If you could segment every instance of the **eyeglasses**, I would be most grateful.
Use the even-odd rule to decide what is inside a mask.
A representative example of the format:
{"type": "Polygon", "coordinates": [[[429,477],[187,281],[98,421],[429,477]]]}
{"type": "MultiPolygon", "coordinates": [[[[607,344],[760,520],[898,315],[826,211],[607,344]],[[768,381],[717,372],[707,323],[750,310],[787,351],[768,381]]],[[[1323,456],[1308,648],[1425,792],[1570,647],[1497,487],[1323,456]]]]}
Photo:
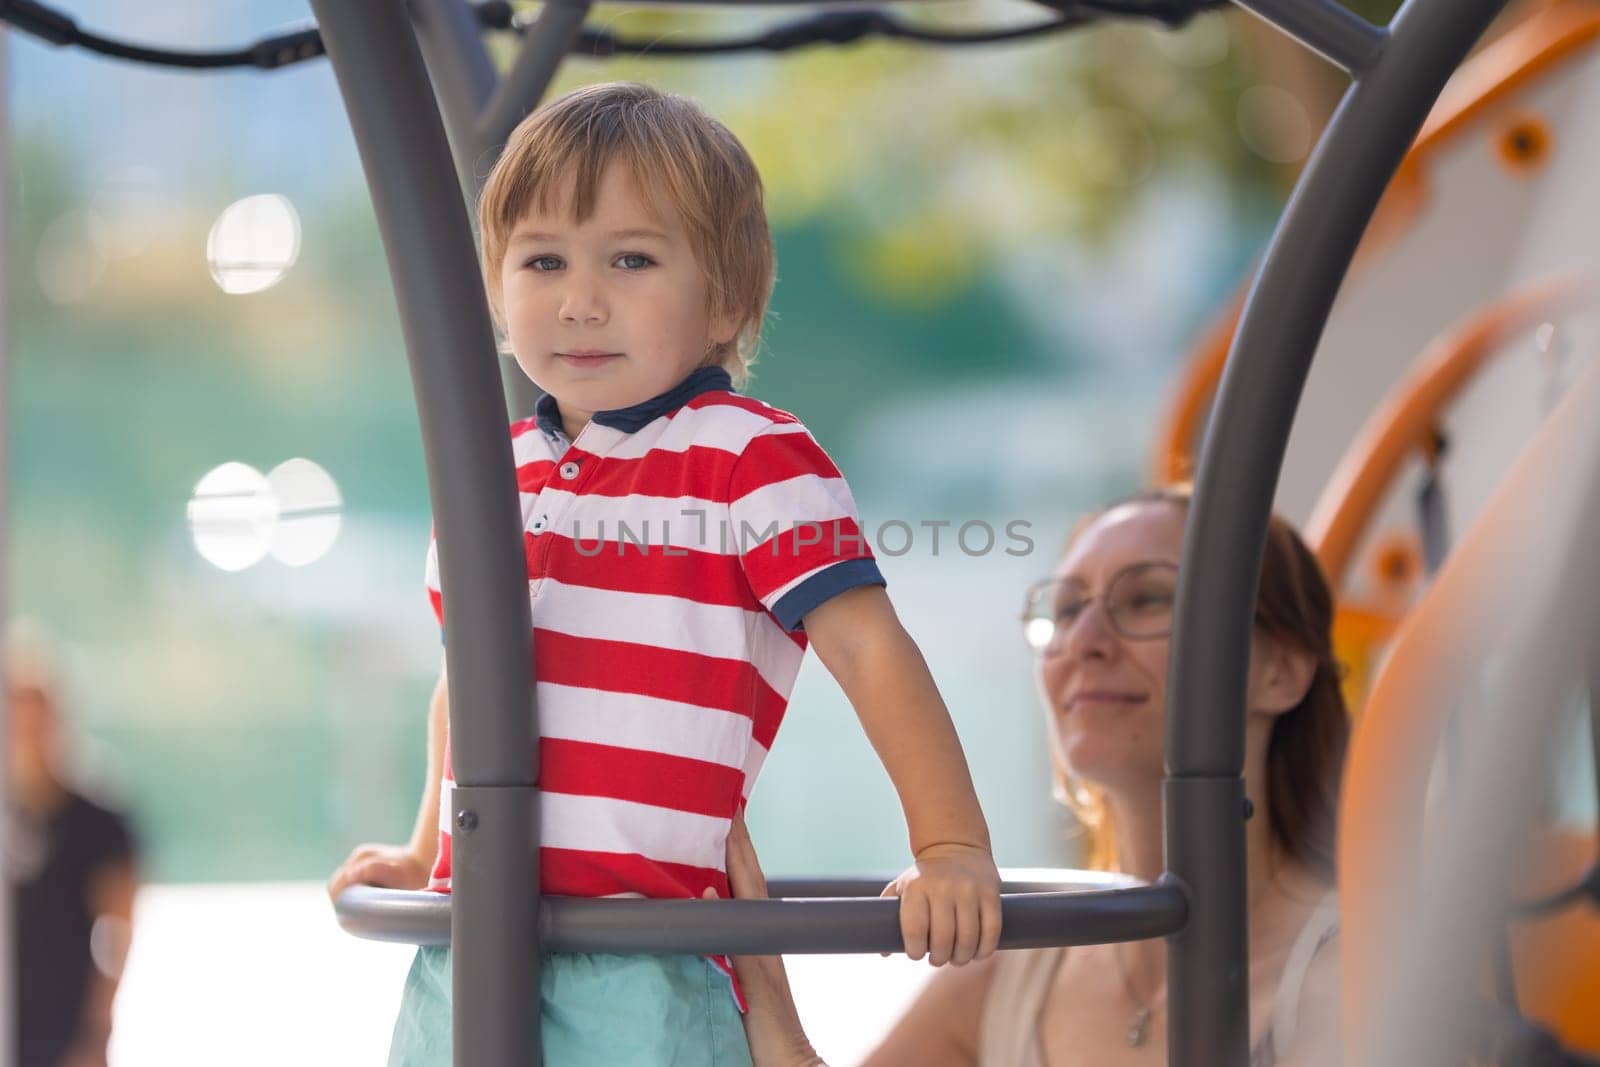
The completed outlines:
{"type": "Polygon", "coordinates": [[[1039,654],[1049,650],[1060,634],[1071,627],[1097,598],[1112,629],[1126,640],[1146,640],[1171,636],[1177,583],[1177,566],[1164,562],[1143,562],[1130,565],[1114,574],[1099,597],[1088,594],[1076,579],[1050,578],[1035,583],[1028,589],[1021,618],[1026,642],[1039,654]]]}

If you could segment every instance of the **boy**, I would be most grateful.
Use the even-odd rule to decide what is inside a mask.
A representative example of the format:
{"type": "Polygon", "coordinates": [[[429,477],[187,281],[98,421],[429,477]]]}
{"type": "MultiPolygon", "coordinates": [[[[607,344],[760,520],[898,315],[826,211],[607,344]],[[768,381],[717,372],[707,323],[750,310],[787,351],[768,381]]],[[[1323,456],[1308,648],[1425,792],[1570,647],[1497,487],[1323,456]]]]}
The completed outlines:
{"type": "MultiPolygon", "coordinates": [[[[495,318],[521,368],[544,390],[534,417],[512,427],[525,527],[540,723],[541,891],[560,896],[728,897],[723,853],[731,818],[742,808],[777,729],[808,642],[845,691],[901,796],[916,862],[885,891],[899,896],[906,952],[939,965],[988,956],[999,938],[999,879],[960,744],[922,657],[894,615],[841,475],[795,417],[731,391],[747,374],[774,276],[759,174],[738,140],[689,101],[630,83],[582,88],[535,112],[516,129],[478,205],[486,284],[495,318]]],[[[552,955],[542,970],[544,1056],[552,1065],[749,1063],[734,998],[723,978],[727,962],[686,957],[552,955]]],[[[447,685],[441,676],[430,715],[430,784],[409,846],[358,848],[329,885],[334,894],[351,882],[449,889],[447,685]]],[[[448,1063],[448,950],[422,948],[408,982],[390,1064],[448,1063]]],[[[427,584],[442,620],[436,553],[430,547],[427,584]]]]}

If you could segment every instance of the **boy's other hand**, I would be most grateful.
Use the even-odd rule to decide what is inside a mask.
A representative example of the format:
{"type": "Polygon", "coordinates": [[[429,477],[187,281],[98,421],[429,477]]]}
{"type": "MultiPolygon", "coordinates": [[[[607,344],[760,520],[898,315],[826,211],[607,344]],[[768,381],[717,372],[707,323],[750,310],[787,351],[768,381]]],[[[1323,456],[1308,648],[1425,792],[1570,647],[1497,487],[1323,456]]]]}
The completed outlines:
{"type": "Polygon", "coordinates": [[[916,854],[915,862],[883,891],[883,895],[900,897],[900,926],[907,956],[920,960],[925,953],[934,967],[952,963],[958,966],[990,956],[997,947],[1001,929],[1000,876],[989,850],[976,846],[950,843],[927,846],[916,854]]]}
{"type": "Polygon", "coordinates": [[[410,846],[364,844],[355,848],[330,879],[327,887],[330,900],[335,901],[346,887],[357,884],[396,889],[421,889],[427,885],[432,861],[421,856],[410,846]]]}

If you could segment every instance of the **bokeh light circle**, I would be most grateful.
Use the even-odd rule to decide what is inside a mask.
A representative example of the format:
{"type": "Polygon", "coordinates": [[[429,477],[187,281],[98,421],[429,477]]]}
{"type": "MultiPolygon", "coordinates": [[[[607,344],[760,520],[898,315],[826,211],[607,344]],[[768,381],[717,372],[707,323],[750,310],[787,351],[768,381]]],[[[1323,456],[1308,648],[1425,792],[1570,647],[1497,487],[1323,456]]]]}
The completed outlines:
{"type": "Polygon", "coordinates": [[[1250,150],[1267,161],[1280,164],[1297,163],[1306,157],[1312,146],[1314,132],[1306,107],[1294,94],[1275,86],[1258,85],[1245,90],[1238,101],[1236,121],[1241,138],[1250,150]]]}
{"type": "Polygon", "coordinates": [[[227,571],[240,571],[258,562],[269,550],[278,520],[278,503],[268,480],[259,471],[243,463],[228,462],[208,472],[195,487],[188,505],[188,518],[192,540],[201,556],[218,568],[227,571]]]}
{"type": "Polygon", "coordinates": [[[85,300],[104,275],[108,258],[99,240],[93,220],[88,211],[74,210],[61,215],[50,223],[40,236],[35,252],[35,276],[41,292],[52,302],[59,305],[77,304],[85,300]]]}
{"type": "Polygon", "coordinates": [[[300,222],[289,199],[277,194],[262,194],[241,199],[225,208],[211,228],[207,242],[207,256],[212,276],[224,293],[247,294],[263,291],[277,284],[297,260],[300,246],[300,222]]]}
{"type": "Polygon", "coordinates": [[[270,552],[275,558],[289,566],[304,566],[321,558],[332,547],[340,531],[342,497],[335,481],[321,466],[305,458],[294,458],[281,463],[266,476],[278,503],[278,523],[271,537],[270,552]]]}

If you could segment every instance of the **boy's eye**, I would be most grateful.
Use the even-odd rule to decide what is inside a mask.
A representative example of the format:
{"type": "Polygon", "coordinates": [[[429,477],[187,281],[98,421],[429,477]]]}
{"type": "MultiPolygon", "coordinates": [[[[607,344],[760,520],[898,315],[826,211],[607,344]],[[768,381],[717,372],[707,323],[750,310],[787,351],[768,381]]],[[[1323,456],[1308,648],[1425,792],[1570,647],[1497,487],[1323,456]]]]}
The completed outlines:
{"type": "Polygon", "coordinates": [[[559,257],[547,255],[533,257],[524,264],[529,268],[541,272],[547,272],[561,269],[562,263],[559,257]]]}
{"type": "Polygon", "coordinates": [[[636,253],[627,253],[617,257],[616,264],[626,270],[641,270],[651,265],[653,261],[647,255],[636,253]]]}

